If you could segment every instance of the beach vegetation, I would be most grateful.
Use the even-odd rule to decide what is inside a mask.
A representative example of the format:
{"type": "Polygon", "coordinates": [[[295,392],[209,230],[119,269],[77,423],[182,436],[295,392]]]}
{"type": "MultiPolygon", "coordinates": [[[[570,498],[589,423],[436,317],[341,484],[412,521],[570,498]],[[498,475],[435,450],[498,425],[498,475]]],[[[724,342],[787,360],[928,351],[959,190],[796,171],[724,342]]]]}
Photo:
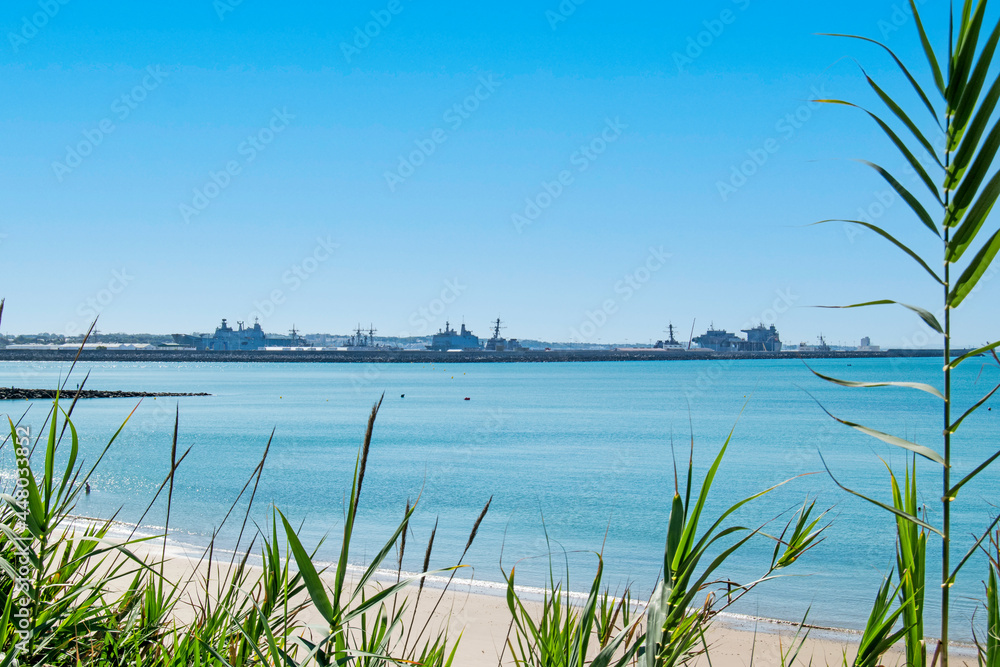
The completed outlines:
{"type": "MultiPolygon", "coordinates": [[[[928,654],[924,627],[927,536],[936,534],[942,546],[938,557],[941,621],[934,658],[944,667],[948,665],[952,610],[952,586],[999,520],[984,525],[980,536],[966,543],[953,531],[951,517],[960,492],[1000,456],[1000,450],[966,471],[954,466],[955,437],[964,421],[976,413],[999,388],[999,384],[972,405],[957,405],[953,399],[953,377],[958,367],[988,353],[1000,364],[996,351],[1000,342],[989,344],[959,356],[953,355],[953,315],[988,277],[1000,246],[1000,232],[989,219],[1000,192],[1000,170],[994,169],[1000,141],[1000,124],[995,114],[1000,96],[1000,76],[995,75],[995,57],[1000,38],[1000,21],[989,27],[986,20],[987,0],[967,0],[950,8],[946,51],[933,46],[916,3],[910,0],[913,22],[923,48],[929,81],[924,81],[885,44],[861,35],[834,35],[877,46],[890,57],[915,97],[912,105],[889,93],[862,69],[861,74],[886,111],[877,113],[853,102],[837,99],[816,100],[857,110],[871,118],[891,145],[899,152],[909,178],[867,160],[859,161],[882,177],[907,205],[915,228],[906,237],[864,220],[836,220],[872,231],[907,256],[940,297],[935,305],[916,306],[885,297],[833,308],[899,307],[909,312],[920,326],[928,328],[943,342],[941,386],[906,381],[870,382],[840,379],[817,373],[822,380],[853,389],[891,388],[928,393],[940,402],[942,425],[940,442],[928,446],[831,415],[838,422],[906,452],[915,459],[906,473],[902,490],[890,470],[892,503],[842,488],[893,514],[896,520],[897,565],[892,595],[898,600],[907,665],[924,667],[928,654]],[[940,513],[932,514],[918,505],[916,457],[933,465],[940,484],[940,513]],[[923,255],[912,249],[917,234],[933,234],[937,251],[923,255]]],[[[873,611],[889,614],[882,592],[891,590],[887,581],[877,597],[873,611]]]]}

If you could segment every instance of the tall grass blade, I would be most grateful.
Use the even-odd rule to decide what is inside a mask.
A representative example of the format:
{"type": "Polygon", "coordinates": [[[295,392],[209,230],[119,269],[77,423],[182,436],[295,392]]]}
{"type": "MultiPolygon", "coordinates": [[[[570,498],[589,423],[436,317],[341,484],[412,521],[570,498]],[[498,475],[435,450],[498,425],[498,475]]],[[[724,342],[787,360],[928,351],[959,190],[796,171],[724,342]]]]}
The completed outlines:
{"type": "Polygon", "coordinates": [[[881,42],[873,39],[861,36],[847,34],[829,33],[818,33],[822,36],[842,37],[857,40],[874,44],[885,50],[890,56],[905,76],[928,110],[940,127],[940,121],[937,112],[922,88],[905,65],[890,48],[881,42]]]}
{"type": "Polygon", "coordinates": [[[828,382],[842,386],[852,388],[867,388],[894,387],[916,389],[931,394],[937,398],[944,399],[943,394],[936,388],[925,383],[885,381],[881,382],[863,382],[842,380],[822,374],[806,366],[816,376],[828,382]]]}
{"type": "Polygon", "coordinates": [[[888,124],[877,115],[861,106],[840,99],[817,99],[818,103],[842,105],[858,109],[866,113],[875,121],[897,149],[906,159],[909,165],[925,184],[936,199],[943,204],[938,188],[927,172],[922,163],[892,129],[888,124]]]}
{"type": "MultiPolygon", "coordinates": [[[[875,225],[861,221],[845,219],[832,219],[818,222],[812,224],[823,224],[829,222],[842,222],[862,226],[875,232],[895,245],[902,250],[913,259],[937,282],[942,285],[944,284],[940,277],[930,267],[921,257],[904,244],[883,229],[875,225]]],[[[936,227],[931,228],[936,232],[936,227]]]]}
{"type": "Polygon", "coordinates": [[[937,529],[915,516],[897,509],[894,507],[868,497],[853,490],[841,484],[829,469],[820,452],[820,457],[827,472],[833,482],[844,491],[883,509],[901,518],[924,528],[940,536],[943,536],[941,531],[937,529]]]}
{"type": "Polygon", "coordinates": [[[942,456],[930,448],[859,424],[838,418],[831,413],[818,401],[816,401],[822,410],[829,416],[836,421],[884,442],[891,445],[910,451],[919,455],[940,465],[945,466],[945,461],[942,456]]]}
{"type": "Polygon", "coordinates": [[[926,309],[892,300],[883,299],[879,300],[842,306],[820,306],[821,308],[842,309],[849,309],[882,305],[899,305],[915,313],[929,326],[935,331],[939,333],[943,333],[943,328],[935,316],[926,309]]]}
{"type": "Polygon", "coordinates": [[[1000,249],[1000,230],[998,230],[982,248],[963,273],[948,296],[948,306],[953,309],[958,307],[974,289],[993,261],[1000,249]]]}
{"type": "Polygon", "coordinates": [[[936,87],[943,96],[945,92],[945,86],[943,76],[936,56],[928,38],[920,15],[914,0],[909,0],[911,11],[917,27],[923,49],[935,81],[936,87]]]}

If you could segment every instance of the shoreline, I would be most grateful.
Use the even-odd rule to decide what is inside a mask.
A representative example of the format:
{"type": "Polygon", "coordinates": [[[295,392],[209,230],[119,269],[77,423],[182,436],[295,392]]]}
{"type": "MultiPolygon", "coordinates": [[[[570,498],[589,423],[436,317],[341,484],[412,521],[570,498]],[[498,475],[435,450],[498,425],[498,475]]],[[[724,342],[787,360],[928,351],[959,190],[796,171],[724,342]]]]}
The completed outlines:
{"type": "MultiPolygon", "coordinates": [[[[468,351],[443,352],[424,350],[376,350],[370,351],[315,349],[268,351],[205,351],[175,350],[121,351],[85,349],[79,352],[75,349],[49,350],[0,349],[0,361],[62,362],[75,360],[103,362],[118,361],[237,363],[533,363],[660,361],[747,361],[763,360],[932,358],[940,358],[944,351],[917,349],[894,349],[875,352],[867,351],[838,351],[725,353],[689,350],[679,351],[648,348],[588,350],[557,349],[510,352],[468,351]]],[[[959,356],[969,350],[952,350],[954,356],[959,356]]]]}
{"type": "MultiPolygon", "coordinates": [[[[749,655],[749,647],[756,645],[759,653],[761,642],[768,645],[776,640],[781,646],[794,635],[800,626],[799,622],[731,612],[721,612],[715,617],[710,630],[714,644],[739,650],[731,656],[737,658],[749,655]]],[[[477,613],[459,613],[458,620],[482,616],[484,609],[492,620],[500,620],[502,625],[509,622],[506,600],[507,583],[482,579],[455,577],[445,594],[451,598],[463,598],[477,613]]],[[[844,649],[851,651],[859,645],[862,635],[861,631],[850,629],[807,624],[802,627],[810,633],[803,650],[807,653],[809,648],[825,656],[828,665],[831,655],[842,658],[844,649]]],[[[162,534],[153,531],[157,526],[143,527],[114,519],[108,534],[110,541],[125,540],[131,532],[134,538],[149,540],[131,549],[138,557],[158,559],[163,548],[162,534]]],[[[207,567],[207,548],[168,537],[166,545],[167,565],[176,572],[202,560],[202,567],[207,567]]],[[[415,576],[415,572],[379,569],[372,580],[377,583],[393,583],[400,577],[405,578],[415,576]]],[[[546,590],[539,587],[518,585],[514,587],[525,600],[538,607],[546,590]]],[[[244,552],[215,547],[211,562],[213,566],[227,567],[234,556],[242,556],[244,552]]],[[[955,658],[976,660],[976,648],[973,643],[950,642],[955,658]]],[[[449,581],[447,576],[432,575],[425,578],[425,589],[442,592],[449,581]]],[[[94,523],[107,521],[93,517],[72,516],[67,528],[78,528],[94,523]]],[[[588,592],[569,591],[565,594],[573,606],[587,600],[588,592]]],[[[348,564],[348,577],[352,580],[364,572],[364,565],[348,564]]],[[[259,569],[260,556],[252,551],[246,561],[251,568],[259,569]]],[[[719,659],[713,652],[713,664],[729,667],[744,663],[719,659]]],[[[648,603],[638,599],[633,602],[635,611],[642,612],[648,603]]],[[[316,560],[315,564],[320,567],[336,567],[336,562],[316,560]]],[[[902,659],[902,652],[894,650],[886,654],[888,665],[890,657],[902,659]]],[[[472,625],[456,629],[468,635],[472,625]]],[[[928,653],[933,653],[933,639],[929,639],[928,653]]],[[[477,642],[473,631],[473,642],[477,647],[481,642],[477,642]]],[[[491,630],[498,624],[489,623],[491,630]]],[[[704,664],[701,657],[696,664],[704,664]]]]}

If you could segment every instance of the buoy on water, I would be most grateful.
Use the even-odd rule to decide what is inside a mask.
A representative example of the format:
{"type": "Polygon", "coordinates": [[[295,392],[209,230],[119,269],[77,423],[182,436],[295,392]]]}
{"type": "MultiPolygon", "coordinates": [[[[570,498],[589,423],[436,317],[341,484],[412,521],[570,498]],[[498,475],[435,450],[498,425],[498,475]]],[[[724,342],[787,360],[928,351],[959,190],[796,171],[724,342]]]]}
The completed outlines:
{"type": "Polygon", "coordinates": [[[464,399],[465,401],[469,401],[471,400],[470,397],[465,397],[464,399]]]}

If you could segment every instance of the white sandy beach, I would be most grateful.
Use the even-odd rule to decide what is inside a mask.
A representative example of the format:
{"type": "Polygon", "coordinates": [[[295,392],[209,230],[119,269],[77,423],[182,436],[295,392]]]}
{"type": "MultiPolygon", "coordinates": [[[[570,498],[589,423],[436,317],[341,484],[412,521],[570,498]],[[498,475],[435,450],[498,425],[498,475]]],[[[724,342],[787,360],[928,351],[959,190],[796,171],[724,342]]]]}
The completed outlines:
{"type": "MultiPolygon", "coordinates": [[[[456,656],[456,665],[515,666],[507,643],[512,619],[500,586],[490,586],[457,579],[445,594],[431,621],[430,631],[447,627],[450,639],[462,636],[456,656]]],[[[761,619],[733,618],[719,616],[709,634],[711,665],[719,667],[745,667],[749,665],[781,665],[781,654],[789,652],[797,628],[792,624],[761,619]]],[[[798,664],[841,666],[846,652],[850,664],[861,636],[847,631],[813,629],[799,654],[798,664]]],[[[171,581],[191,581],[185,592],[185,602],[190,605],[203,593],[199,584],[209,572],[207,562],[199,562],[201,555],[168,541],[164,574],[171,581]]],[[[425,588],[415,615],[418,629],[423,626],[440,594],[441,581],[431,581],[425,588]]],[[[150,540],[132,548],[133,553],[149,562],[159,561],[163,546],[161,540],[150,540]]],[[[231,554],[217,553],[213,565],[213,577],[217,582],[225,574],[231,554]]],[[[969,647],[958,646],[952,664],[977,664],[969,647]]],[[[303,621],[321,630],[324,622],[315,611],[305,610],[303,621]]],[[[902,652],[892,652],[882,662],[887,667],[906,664],[902,652]]],[[[407,592],[407,604],[410,610],[418,590],[414,584],[407,592]]],[[[388,573],[376,586],[395,579],[395,573],[388,573]]],[[[530,602],[529,609],[540,609],[540,602],[530,602]]],[[[186,611],[178,609],[178,620],[183,620],[186,611]]],[[[695,665],[709,665],[703,656],[695,665]]],[[[255,574],[260,569],[251,565],[255,574]]]]}

